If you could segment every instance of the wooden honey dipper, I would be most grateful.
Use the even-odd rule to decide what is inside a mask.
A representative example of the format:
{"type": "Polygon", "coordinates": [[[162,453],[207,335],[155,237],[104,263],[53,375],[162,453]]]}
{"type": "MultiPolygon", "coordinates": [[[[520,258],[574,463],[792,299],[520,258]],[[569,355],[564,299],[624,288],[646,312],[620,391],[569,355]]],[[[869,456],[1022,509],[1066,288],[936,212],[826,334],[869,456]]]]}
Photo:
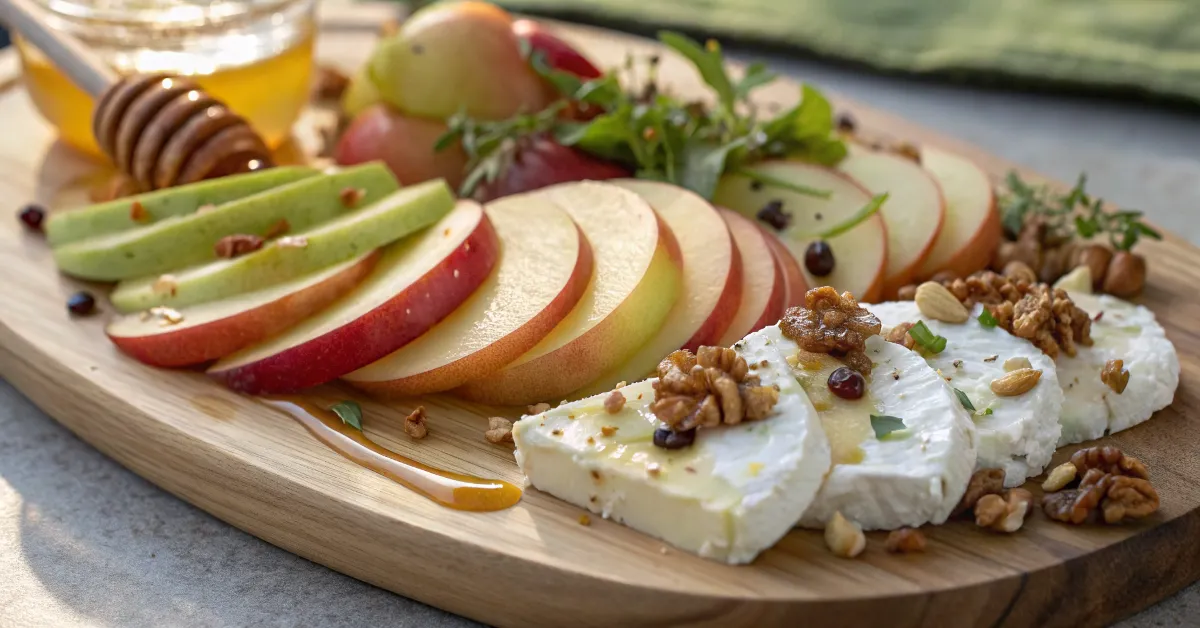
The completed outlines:
{"type": "Polygon", "coordinates": [[[97,143],[118,169],[132,178],[146,191],[273,166],[268,147],[245,120],[208,95],[191,80],[160,74],[138,74],[120,77],[75,39],[46,25],[39,9],[29,0],[0,0],[0,19],[37,47],[77,85],[96,100],[92,128],[97,143]]]}

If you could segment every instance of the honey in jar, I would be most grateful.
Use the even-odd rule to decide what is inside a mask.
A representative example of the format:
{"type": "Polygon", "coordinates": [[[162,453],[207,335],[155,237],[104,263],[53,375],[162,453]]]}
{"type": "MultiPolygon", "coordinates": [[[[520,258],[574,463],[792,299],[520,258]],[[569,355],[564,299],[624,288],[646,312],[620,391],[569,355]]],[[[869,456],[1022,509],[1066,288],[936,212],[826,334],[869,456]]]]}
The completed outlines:
{"type": "MultiPolygon", "coordinates": [[[[316,29],[314,14],[315,0],[220,0],[208,3],[186,0],[110,0],[103,2],[80,0],[37,0],[46,12],[46,23],[79,39],[119,73],[166,73],[190,77],[215,98],[249,121],[272,149],[286,140],[307,99],[316,29]]],[[[25,86],[38,111],[58,130],[62,140],[89,153],[102,154],[92,135],[91,122],[93,99],[69,80],[40,51],[18,37],[14,42],[23,62],[25,86]]]]}

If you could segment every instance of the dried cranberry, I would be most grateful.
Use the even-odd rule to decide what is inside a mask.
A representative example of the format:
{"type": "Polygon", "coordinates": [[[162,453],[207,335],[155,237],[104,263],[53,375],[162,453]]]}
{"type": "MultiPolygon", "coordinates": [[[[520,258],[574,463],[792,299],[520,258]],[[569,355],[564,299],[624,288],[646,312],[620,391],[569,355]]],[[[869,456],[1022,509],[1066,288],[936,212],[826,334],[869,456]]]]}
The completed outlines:
{"type": "Polygon", "coordinates": [[[39,232],[43,231],[43,224],[46,216],[46,212],[45,208],[37,204],[28,204],[19,211],[18,215],[19,219],[24,223],[27,228],[33,231],[39,232]]]}
{"type": "Polygon", "coordinates": [[[655,431],[653,437],[654,446],[670,450],[684,448],[693,444],[696,436],[696,429],[677,432],[663,426],[655,431]]]}
{"type": "Polygon", "coordinates": [[[830,374],[827,384],[831,392],[844,399],[855,400],[862,398],[865,392],[865,379],[861,374],[847,367],[839,367],[830,374]]]}
{"type": "Polygon", "coordinates": [[[823,277],[832,273],[835,267],[835,260],[831,249],[827,242],[820,240],[815,240],[807,248],[805,252],[805,266],[809,273],[817,277],[823,277]]]}
{"type": "Polygon", "coordinates": [[[781,200],[772,200],[765,205],[757,212],[756,217],[761,221],[767,224],[778,231],[783,231],[791,224],[792,218],[791,214],[783,210],[783,204],[781,200]]]}
{"type": "Polygon", "coordinates": [[[94,296],[88,292],[84,291],[80,291],[70,296],[67,302],[67,308],[72,315],[85,316],[92,314],[96,308],[96,304],[94,296]]]}

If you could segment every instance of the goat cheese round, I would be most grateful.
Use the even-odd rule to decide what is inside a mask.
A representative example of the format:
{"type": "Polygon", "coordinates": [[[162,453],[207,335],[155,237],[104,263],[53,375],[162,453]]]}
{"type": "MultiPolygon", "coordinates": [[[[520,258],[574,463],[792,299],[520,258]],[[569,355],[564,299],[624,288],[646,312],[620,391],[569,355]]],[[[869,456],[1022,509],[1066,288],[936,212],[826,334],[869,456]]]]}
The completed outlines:
{"type": "Polygon", "coordinates": [[[1055,362],[1029,341],[1015,336],[1002,329],[985,327],[977,319],[983,308],[977,304],[966,323],[954,324],[924,319],[914,301],[878,303],[867,307],[889,328],[904,322],[924,321],[931,331],[947,339],[946,348],[938,354],[926,354],[924,359],[975,408],[971,414],[978,433],[978,451],[977,468],[1001,468],[1005,470],[1005,485],[1010,487],[1022,485],[1027,478],[1038,475],[1049,462],[1059,441],[1060,429],[1058,417],[1063,408],[1063,391],[1055,362]],[[1030,368],[1042,370],[1041,378],[1033,389],[1021,395],[1008,397],[997,396],[991,389],[991,383],[1023,363],[1027,359],[1030,368]]]}

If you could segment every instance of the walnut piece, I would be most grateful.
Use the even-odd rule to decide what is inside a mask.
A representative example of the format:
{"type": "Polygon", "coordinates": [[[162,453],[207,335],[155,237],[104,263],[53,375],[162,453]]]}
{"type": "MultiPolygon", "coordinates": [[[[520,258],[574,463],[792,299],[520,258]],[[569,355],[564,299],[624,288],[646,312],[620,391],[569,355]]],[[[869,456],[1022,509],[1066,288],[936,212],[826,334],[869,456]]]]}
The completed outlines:
{"type": "Polygon", "coordinates": [[[811,289],[805,294],[805,306],[788,309],[780,323],[780,327],[784,335],[798,344],[806,351],[825,353],[841,358],[846,365],[865,375],[870,375],[872,365],[864,350],[867,338],[881,332],[881,322],[866,309],[861,308],[849,292],[839,294],[830,286],[811,289]]]}
{"type": "Polygon", "coordinates": [[[625,396],[618,390],[613,390],[604,401],[604,407],[608,413],[613,414],[620,412],[624,407],[626,400],[625,396]]]}
{"type": "Polygon", "coordinates": [[[1117,475],[1110,475],[1111,480],[1104,500],[1101,505],[1105,522],[1109,524],[1116,524],[1128,520],[1144,518],[1158,510],[1159,498],[1157,492],[1146,479],[1117,475]]]}
{"type": "Polygon", "coordinates": [[[171,274],[164,274],[155,279],[151,286],[152,293],[157,294],[169,294],[173,297],[177,295],[178,283],[176,277],[171,274]]]}
{"type": "Polygon", "coordinates": [[[1125,521],[1143,518],[1157,511],[1159,504],[1158,494],[1147,479],[1133,476],[1108,473],[1098,467],[1092,467],[1085,473],[1078,489],[1048,494],[1043,498],[1043,509],[1050,518],[1069,523],[1079,524],[1091,519],[1094,512],[1102,513],[1105,523],[1118,524],[1125,521]]]}
{"type": "Polygon", "coordinates": [[[1048,517],[1058,521],[1078,525],[1087,522],[1100,505],[1110,484],[1110,476],[1097,469],[1091,469],[1085,474],[1078,488],[1043,495],[1043,510],[1048,517]]]}
{"type": "Polygon", "coordinates": [[[925,551],[927,542],[925,536],[917,529],[904,527],[890,532],[885,542],[885,548],[888,552],[895,553],[916,553],[925,551]]]}
{"type": "Polygon", "coordinates": [[[915,323],[907,322],[902,322],[891,328],[883,338],[889,342],[901,345],[908,349],[912,350],[915,346],[915,339],[908,333],[915,323]]]}
{"type": "Polygon", "coordinates": [[[132,201],[130,208],[130,219],[135,222],[144,223],[150,221],[151,217],[140,201],[132,201]]]}
{"type": "Polygon", "coordinates": [[[217,258],[226,259],[232,259],[260,249],[263,245],[264,239],[256,235],[240,234],[236,234],[226,236],[217,241],[214,246],[214,253],[217,258]]]}
{"type": "Polygon", "coordinates": [[[316,101],[339,101],[350,84],[350,79],[338,69],[324,65],[320,65],[315,68],[310,94],[310,99],[316,101]]]}
{"type": "Polygon", "coordinates": [[[760,379],[755,375],[750,375],[747,362],[732,349],[702,345],[695,355],[685,350],[677,351],[667,356],[658,366],[658,380],[654,382],[655,399],[650,407],[655,416],[674,431],[680,432],[702,427],[714,427],[723,423],[732,425],[747,421],[760,420],[768,416],[778,400],[778,388],[760,385],[760,379]]]}
{"type": "Polygon", "coordinates": [[[1124,368],[1123,360],[1119,359],[1113,359],[1107,361],[1101,372],[1100,377],[1105,384],[1118,395],[1123,393],[1127,386],[1130,376],[1129,371],[1124,368]]]}
{"type": "Polygon", "coordinates": [[[994,469],[982,469],[974,472],[969,481],[968,486],[959,503],[952,512],[952,516],[957,516],[974,509],[981,498],[987,495],[999,495],[1003,493],[1004,489],[1005,470],[996,468],[994,469]]]}
{"type": "Polygon", "coordinates": [[[1111,446],[1096,446],[1077,450],[1072,456],[1070,461],[1077,469],[1080,474],[1085,475],[1090,469],[1098,469],[1107,474],[1121,475],[1148,480],[1149,476],[1147,467],[1136,458],[1126,455],[1118,448],[1111,446]]]}
{"type": "Polygon", "coordinates": [[[1003,496],[996,494],[988,494],[979,499],[974,509],[975,519],[978,526],[1005,533],[1013,533],[1021,528],[1025,519],[1032,510],[1033,496],[1029,491],[1019,488],[1007,490],[1003,496]]]}
{"type": "Polygon", "coordinates": [[[289,232],[291,228],[289,222],[285,219],[280,219],[269,227],[264,233],[264,239],[273,239],[289,232]]]}
{"type": "Polygon", "coordinates": [[[348,209],[355,207],[366,195],[366,190],[359,188],[352,188],[348,187],[341,190],[339,194],[339,200],[344,207],[348,209]]]}
{"type": "Polygon", "coordinates": [[[547,411],[551,409],[551,404],[543,402],[533,405],[527,406],[526,413],[529,415],[533,415],[540,414],[547,411]]]}
{"type": "Polygon", "coordinates": [[[513,442],[512,429],[512,422],[507,419],[500,417],[490,417],[488,420],[488,430],[485,431],[485,437],[490,443],[498,444],[508,442],[513,442]]]}
{"type": "Polygon", "coordinates": [[[426,423],[426,412],[424,406],[418,406],[414,411],[407,416],[404,422],[404,429],[407,434],[414,439],[418,440],[424,438],[428,433],[428,429],[426,423]]]}
{"type": "Polygon", "coordinates": [[[824,536],[828,547],[834,555],[844,558],[852,558],[862,553],[865,548],[866,542],[865,536],[860,526],[848,520],[839,512],[835,512],[825,527],[824,536]]]}

